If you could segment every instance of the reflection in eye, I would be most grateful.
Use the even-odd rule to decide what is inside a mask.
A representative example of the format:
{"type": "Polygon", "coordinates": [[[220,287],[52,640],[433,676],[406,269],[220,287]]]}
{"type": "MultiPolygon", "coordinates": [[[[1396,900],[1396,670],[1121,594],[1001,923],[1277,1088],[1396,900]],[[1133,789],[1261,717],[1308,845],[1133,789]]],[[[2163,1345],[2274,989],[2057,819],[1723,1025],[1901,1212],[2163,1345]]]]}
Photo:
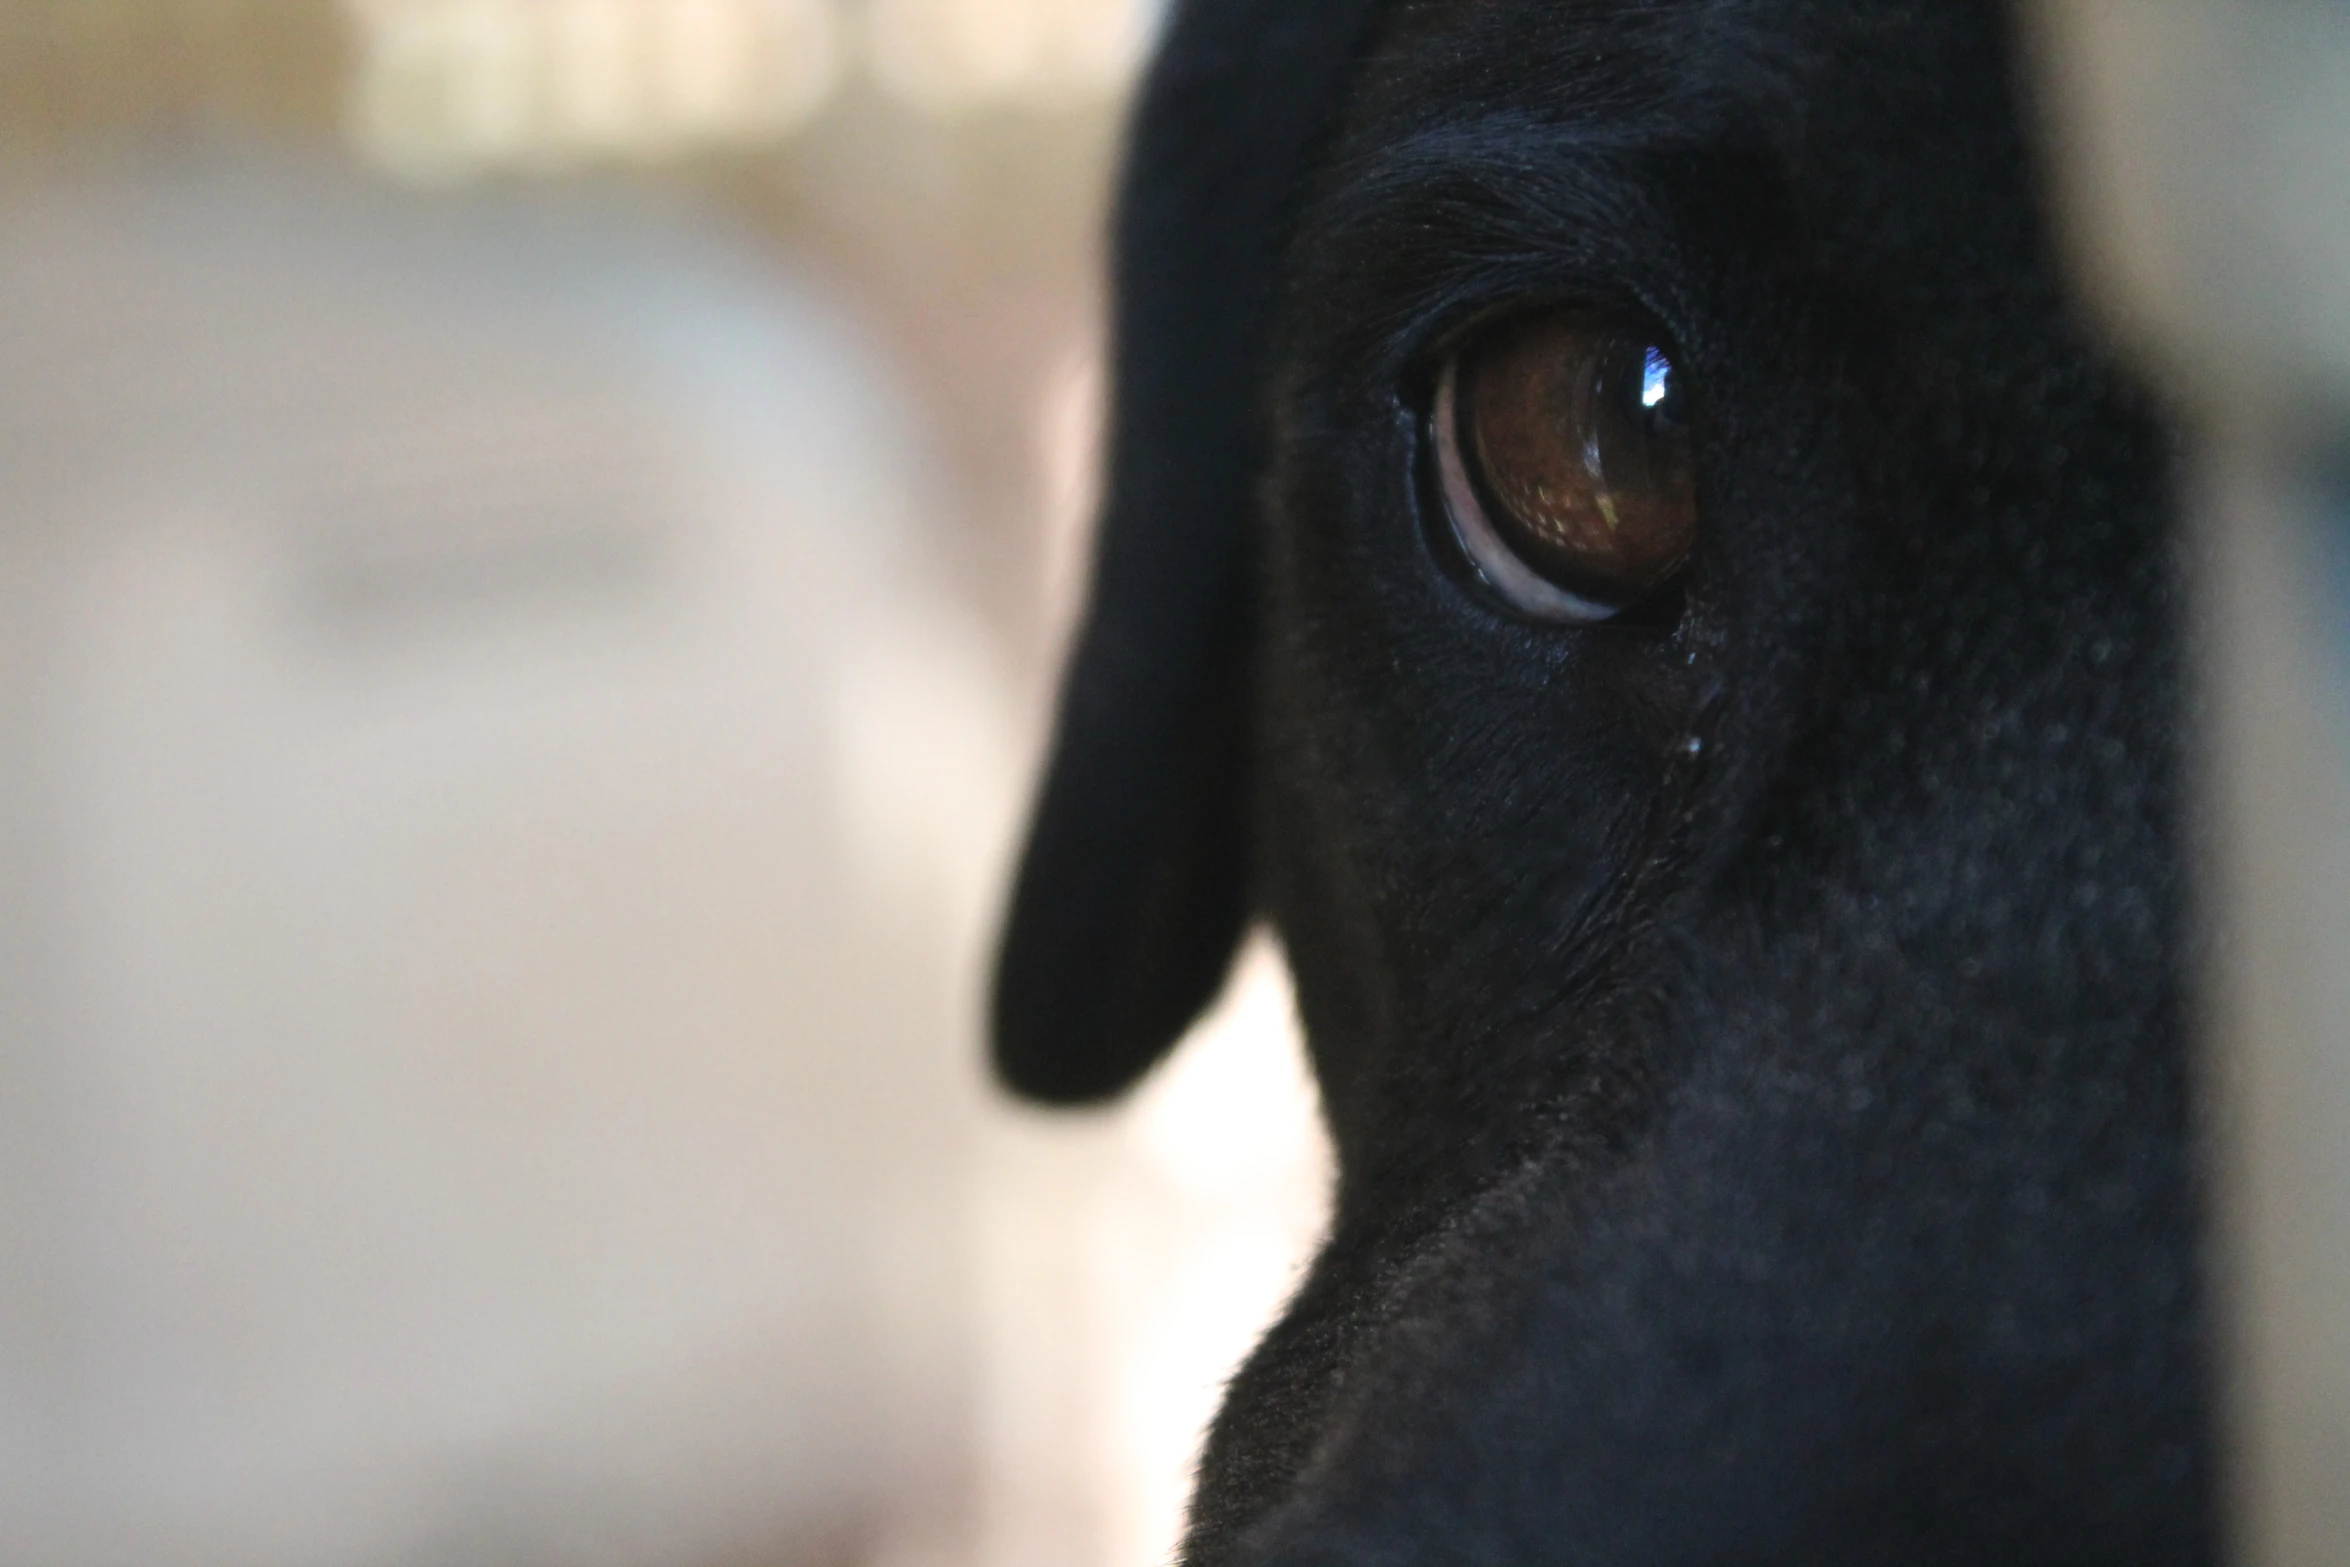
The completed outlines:
{"type": "Polygon", "coordinates": [[[1697,519],[1684,378],[1661,347],[1637,327],[1591,310],[1561,310],[1516,317],[1481,335],[1444,363],[1432,419],[1442,493],[1455,536],[1477,573],[1512,606],[1536,618],[1577,624],[1605,620],[1655,590],[1679,571],[1694,543],[1697,519]]]}

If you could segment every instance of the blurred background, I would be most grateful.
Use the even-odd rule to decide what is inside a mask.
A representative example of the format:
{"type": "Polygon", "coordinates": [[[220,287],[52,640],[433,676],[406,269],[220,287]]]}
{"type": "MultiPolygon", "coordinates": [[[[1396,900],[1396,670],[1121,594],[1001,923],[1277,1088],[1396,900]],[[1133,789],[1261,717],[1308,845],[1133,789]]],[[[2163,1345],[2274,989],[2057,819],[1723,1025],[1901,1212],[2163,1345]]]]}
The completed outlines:
{"type": "Polygon", "coordinates": [[[1193,1449],[1223,1377],[1288,1289],[1319,1225],[1327,1173],[1277,954],[1253,948],[1221,1007],[1139,1097],[1109,1114],[1049,1118],[1000,1103],[984,1078],[976,1023],[987,942],[1083,561],[1099,408],[1100,235],[1124,92],[1158,18],[1146,0],[0,0],[0,1143],[0,1566],[1150,1567],[1168,1558],[1193,1449]]]}

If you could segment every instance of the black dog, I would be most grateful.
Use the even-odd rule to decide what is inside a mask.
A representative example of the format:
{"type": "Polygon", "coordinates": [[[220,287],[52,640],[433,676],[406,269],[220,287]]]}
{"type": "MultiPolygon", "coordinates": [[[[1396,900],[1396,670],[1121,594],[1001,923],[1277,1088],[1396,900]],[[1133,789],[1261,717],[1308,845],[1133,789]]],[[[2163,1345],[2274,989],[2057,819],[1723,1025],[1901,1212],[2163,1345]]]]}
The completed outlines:
{"type": "Polygon", "coordinates": [[[2091,343],[2052,260],[2008,17],[1962,0],[1185,0],[1139,107],[1120,218],[1113,483],[1094,591],[998,976],[997,1061],[1015,1088],[1060,1102],[1111,1095],[1151,1064],[1210,993],[1246,920],[1267,917],[1286,943],[1342,1169],[1333,1232],[1306,1285],[1231,1389],[1201,1473],[1186,1558],[1198,1567],[2174,1564],[2217,1554],[2184,1012],[2179,642],[2170,441],[2149,402],[2091,343]]]}

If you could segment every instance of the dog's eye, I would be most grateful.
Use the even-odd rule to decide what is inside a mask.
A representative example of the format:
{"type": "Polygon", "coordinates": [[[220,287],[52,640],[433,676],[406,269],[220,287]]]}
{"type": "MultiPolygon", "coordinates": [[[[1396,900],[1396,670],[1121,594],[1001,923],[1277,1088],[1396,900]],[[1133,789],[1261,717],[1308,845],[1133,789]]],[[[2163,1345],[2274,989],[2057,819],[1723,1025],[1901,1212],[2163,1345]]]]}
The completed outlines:
{"type": "Polygon", "coordinates": [[[1446,361],[1439,376],[1432,421],[1443,501],[1462,551],[1491,588],[1526,615],[1584,624],[1607,619],[1670,580],[1692,550],[1697,526],[1692,450],[1683,377],[1651,335],[1595,311],[1563,310],[1518,316],[1482,334],[1446,361]]]}

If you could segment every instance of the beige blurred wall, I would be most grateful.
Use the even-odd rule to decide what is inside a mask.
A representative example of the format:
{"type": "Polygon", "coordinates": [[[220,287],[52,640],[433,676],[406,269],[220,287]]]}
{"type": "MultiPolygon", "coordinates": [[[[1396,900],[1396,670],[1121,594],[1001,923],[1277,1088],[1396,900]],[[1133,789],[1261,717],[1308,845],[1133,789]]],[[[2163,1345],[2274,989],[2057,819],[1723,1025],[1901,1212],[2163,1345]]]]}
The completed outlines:
{"type": "Polygon", "coordinates": [[[949,969],[954,827],[994,834],[1011,798],[1005,691],[990,648],[919,548],[938,481],[866,348],[816,297],[771,274],[749,287],[689,240],[592,212],[528,219],[489,206],[418,208],[261,159],[83,182],[16,205],[0,277],[0,360],[47,370],[0,393],[11,444],[13,927],[28,934],[11,1055],[21,1174],[11,1351],[21,1464],[0,1531],[8,1561],[367,1561],[497,1554],[503,1532],[562,1521],[566,1559],[628,1561],[646,1507],[669,1511],[687,1560],[778,1529],[791,1551],[848,1552],[966,1484],[968,1244],[960,1211],[979,1096],[949,969]],[[891,775],[960,774],[993,816],[925,821],[928,798],[891,775]],[[957,734],[921,707],[982,714],[957,734]]]}
{"type": "Polygon", "coordinates": [[[0,1562],[15,1563],[857,1563],[1136,1567],[1165,1559],[1200,1422],[1314,1235],[1327,1174],[1276,955],[1265,949],[1177,1067],[1113,1116],[1042,1118],[992,1098],[974,1026],[988,930],[1077,573],[1099,391],[1097,234],[1122,80],[1148,16],[1073,0],[907,0],[838,12],[645,0],[421,0],[414,4],[0,2],[0,825],[0,1562]],[[787,50],[826,39],[820,96],[787,50]]]}

